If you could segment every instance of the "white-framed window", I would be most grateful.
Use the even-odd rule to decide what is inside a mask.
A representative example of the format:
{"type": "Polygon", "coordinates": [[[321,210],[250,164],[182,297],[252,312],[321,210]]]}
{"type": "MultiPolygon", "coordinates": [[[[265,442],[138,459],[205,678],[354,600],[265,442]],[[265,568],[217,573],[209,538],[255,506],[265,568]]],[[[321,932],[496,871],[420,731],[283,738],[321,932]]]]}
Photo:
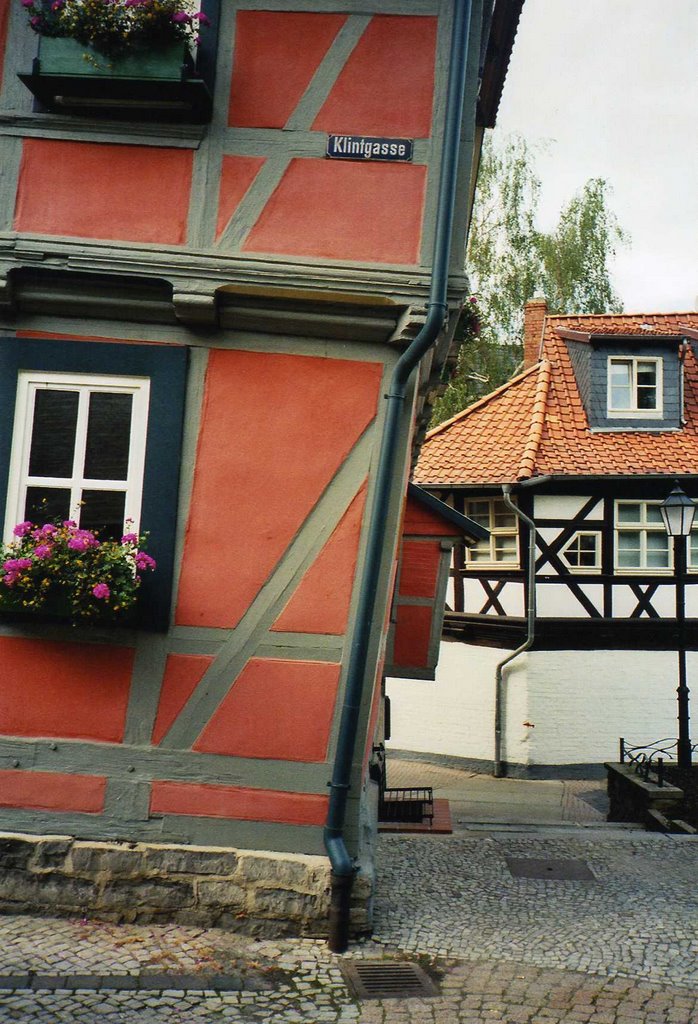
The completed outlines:
{"type": "Polygon", "coordinates": [[[4,535],[8,541],[17,522],[28,520],[39,523],[73,518],[84,529],[96,530],[103,539],[121,537],[129,520],[129,529],[138,532],[140,522],[150,385],[149,378],[20,370],[18,377],[16,403],[4,535]]]}
{"type": "Polygon", "coordinates": [[[669,538],[665,529],[660,510],[661,501],[652,501],[618,500],[615,505],[615,569],[620,572],[629,572],[640,571],[652,573],[667,573],[673,568],[673,562],[669,538]]]}
{"type": "Polygon", "coordinates": [[[687,544],[687,569],[692,572],[698,572],[698,515],[694,520],[687,544]]]}
{"type": "Polygon", "coordinates": [[[465,502],[464,514],[491,532],[488,540],[478,540],[474,546],[465,548],[466,565],[494,564],[519,565],[517,518],[501,498],[471,499],[465,502]]]}
{"type": "Polygon", "coordinates": [[[585,531],[578,531],[561,550],[561,556],[573,573],[599,572],[601,568],[601,536],[599,532],[585,531]]]}
{"type": "Polygon", "coordinates": [[[608,395],[607,410],[609,416],[636,418],[647,418],[660,417],[662,413],[662,358],[618,357],[608,357],[608,395]]]}

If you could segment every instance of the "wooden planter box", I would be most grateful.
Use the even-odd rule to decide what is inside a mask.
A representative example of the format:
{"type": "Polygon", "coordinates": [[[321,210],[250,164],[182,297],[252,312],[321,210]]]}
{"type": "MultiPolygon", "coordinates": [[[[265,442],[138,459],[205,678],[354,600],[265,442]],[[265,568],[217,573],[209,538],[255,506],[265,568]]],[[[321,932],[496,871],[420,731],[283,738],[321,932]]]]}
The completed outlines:
{"type": "Polygon", "coordinates": [[[79,619],[73,620],[69,598],[57,592],[49,594],[43,606],[37,610],[23,606],[20,599],[3,587],[3,591],[0,595],[0,621],[5,621],[19,625],[46,624],[55,624],[72,625],[78,630],[90,629],[94,627],[133,627],[138,621],[138,602],[127,610],[115,613],[107,607],[98,607],[98,613],[93,619],[79,619]]]}
{"type": "Polygon", "coordinates": [[[19,77],[41,104],[51,111],[119,119],[205,122],[211,118],[211,95],[205,82],[196,76],[193,59],[186,43],[180,42],[158,49],[145,49],[133,52],[117,60],[113,60],[68,38],[41,37],[31,73],[20,73],[19,77]]]}

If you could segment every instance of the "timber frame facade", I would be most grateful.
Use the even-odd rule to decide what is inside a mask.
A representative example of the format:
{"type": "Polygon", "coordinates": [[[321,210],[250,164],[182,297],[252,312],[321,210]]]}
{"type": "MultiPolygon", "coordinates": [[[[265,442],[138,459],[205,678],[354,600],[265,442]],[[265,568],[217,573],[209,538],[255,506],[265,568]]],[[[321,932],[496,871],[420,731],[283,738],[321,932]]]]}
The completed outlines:
{"type": "Polygon", "coordinates": [[[389,681],[395,748],[458,757],[485,767],[493,760],[494,681],[497,664],[530,638],[530,647],[504,670],[505,761],[512,773],[551,774],[598,771],[600,764],[615,757],[620,736],[638,744],[676,734],[676,651],[680,640],[678,604],[685,609],[685,635],[690,681],[698,667],[698,524],[688,540],[685,571],[674,563],[674,550],[658,509],[677,481],[690,498],[698,500],[698,313],[548,316],[544,300],[530,300],[525,309],[525,361],[523,373],[429,433],[416,468],[414,481],[491,532],[488,540],[454,551],[439,665],[434,686],[419,690],[405,678],[389,681]],[[504,492],[535,525],[535,567],[529,567],[529,528],[506,503],[504,492]],[[536,591],[533,636],[528,629],[531,578],[536,591]]]}
{"type": "MultiPolygon", "coordinates": [[[[67,507],[65,472],[27,469],[14,481],[21,445],[17,381],[26,370],[52,395],[58,417],[70,392],[125,394],[145,380],[150,388],[136,529],[147,532],[158,569],[143,587],[137,621],[89,628],[0,615],[0,830],[35,844],[48,835],[67,837],[63,865],[54,872],[54,896],[10,873],[0,881],[2,906],[74,913],[76,900],[93,914],[228,922],[261,930],[326,931],[328,869],[322,839],[371,513],[388,382],[398,358],[422,327],[431,276],[454,12],[452,0],[292,0],[205,0],[212,21],[198,71],[212,102],[186,115],[168,85],[149,106],[105,83],[102,109],[69,92],[42,107],[30,92],[43,73],[22,5],[13,1],[0,11],[0,143],[3,155],[0,200],[0,492],[20,495],[6,510],[4,540],[12,538],[13,520],[28,519],[35,491],[62,517],[110,506],[90,516],[119,536],[127,482],[85,478],[82,511],[67,507]],[[413,139],[411,162],[327,159],[328,134],[413,139]],[[114,889],[97,854],[81,875],[72,846],[98,843],[137,846],[139,863],[114,889]],[[173,897],[161,847],[189,849],[186,895],[173,897]],[[212,846],[238,852],[216,872],[230,887],[229,899],[204,898],[212,846]],[[139,904],[139,882],[148,883],[151,902],[139,904]],[[251,867],[243,851],[263,851],[251,867]]],[[[345,839],[364,879],[355,889],[354,930],[370,928],[375,799],[367,771],[381,710],[381,673],[409,467],[447,358],[467,284],[462,263],[482,132],[493,123],[522,3],[468,2],[465,100],[448,273],[449,321],[410,382],[400,425],[381,576],[354,751],[345,839]]],[[[38,412],[29,401],[22,436],[37,437],[38,412]]]]}

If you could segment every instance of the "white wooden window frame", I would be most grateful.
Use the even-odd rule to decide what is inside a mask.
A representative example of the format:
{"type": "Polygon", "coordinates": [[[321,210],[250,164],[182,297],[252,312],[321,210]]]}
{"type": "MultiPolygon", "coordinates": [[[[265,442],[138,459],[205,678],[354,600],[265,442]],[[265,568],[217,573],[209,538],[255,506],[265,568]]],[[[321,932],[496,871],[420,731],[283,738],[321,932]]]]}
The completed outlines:
{"type": "Polygon", "coordinates": [[[577,574],[595,574],[601,571],[601,535],[599,531],[583,530],[575,532],[568,542],[562,548],[560,554],[566,564],[572,573],[577,574]],[[591,537],[594,541],[594,564],[590,566],[578,566],[569,561],[567,553],[581,537],[591,537]]]}
{"type": "Polygon", "coordinates": [[[617,356],[609,356],[607,366],[607,415],[611,418],[644,419],[658,419],[663,417],[663,362],[661,357],[617,356]],[[631,368],[631,388],[633,405],[629,408],[615,408],[612,403],[612,368],[614,364],[629,364],[631,368]],[[641,409],[638,405],[638,384],[637,380],[638,366],[641,363],[653,364],[655,368],[655,383],[656,405],[655,409],[641,409]]]}
{"type": "MultiPolygon", "coordinates": [[[[465,568],[470,569],[477,569],[481,567],[500,567],[516,569],[520,567],[520,557],[518,520],[515,519],[514,525],[509,527],[495,527],[495,506],[501,506],[506,509],[502,498],[473,498],[465,501],[465,515],[470,516],[469,510],[474,503],[481,504],[488,503],[488,522],[482,524],[489,532],[489,557],[474,558],[472,553],[482,549],[482,544],[488,542],[479,542],[471,547],[465,545],[465,568]],[[514,559],[498,558],[497,541],[504,537],[514,537],[516,551],[514,559]]],[[[507,510],[514,519],[514,514],[507,510]]]]}
{"type": "Polygon", "coordinates": [[[138,532],[140,525],[150,388],[149,378],[35,371],[19,371],[18,378],[4,532],[5,543],[13,540],[13,527],[24,518],[27,488],[32,486],[63,487],[70,490],[70,518],[80,523],[80,499],[83,490],[123,491],[125,495],[124,527],[129,522],[129,531],[138,532]],[[28,475],[36,392],[44,389],[78,391],[79,398],[72,473],[71,478],[37,477],[28,475]],[[95,392],[132,394],[132,409],[128,467],[126,480],[93,479],[83,476],[88,423],[89,395],[95,392]]]}
{"type": "Polygon", "coordinates": [[[648,507],[661,505],[661,501],[647,501],[639,499],[617,499],[614,505],[614,570],[617,574],[626,575],[671,575],[673,571],[673,547],[663,525],[648,521],[646,511],[648,507]],[[640,537],[640,559],[641,565],[629,567],[619,565],[619,535],[623,533],[638,533],[640,537]],[[668,565],[660,567],[647,566],[647,538],[649,534],[657,534],[666,537],[668,565]],[[641,505],[641,519],[636,522],[619,522],[619,508],[629,505],[641,505]]]}

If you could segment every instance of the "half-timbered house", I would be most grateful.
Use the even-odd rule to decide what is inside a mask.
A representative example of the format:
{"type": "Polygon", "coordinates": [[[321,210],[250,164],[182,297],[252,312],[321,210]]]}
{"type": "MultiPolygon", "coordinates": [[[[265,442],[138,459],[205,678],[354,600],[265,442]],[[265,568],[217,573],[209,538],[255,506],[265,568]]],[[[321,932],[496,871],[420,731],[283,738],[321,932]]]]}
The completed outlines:
{"type": "MultiPolygon", "coordinates": [[[[157,569],[144,578],[135,618],[77,625],[34,616],[29,606],[0,610],[0,904],[8,908],[236,924],[256,929],[326,931],[330,874],[338,894],[335,943],[346,942],[350,883],[356,874],[352,928],[369,928],[375,802],[367,771],[381,707],[381,673],[410,462],[467,293],[463,256],[482,131],[493,124],[522,0],[202,0],[197,54],[131,53],[127,66],[82,50],[75,39],[36,34],[20,0],[0,2],[0,146],[0,494],[6,543],[20,521],[69,520],[103,539],[145,532],[157,569]]],[[[422,521],[441,543],[464,525],[440,529],[434,509],[422,521]]]]}
{"type": "MultiPolygon", "coordinates": [[[[414,480],[487,528],[490,536],[470,549],[456,548],[437,674],[396,672],[387,689],[392,702],[392,744],[395,748],[458,757],[498,772],[552,774],[587,772],[616,757],[620,735],[639,743],[677,735],[677,582],[672,549],[658,508],[677,480],[690,497],[698,497],[698,313],[548,316],[544,300],[532,300],[525,308],[525,361],[523,371],[508,383],[428,434],[414,480]],[[530,575],[530,524],[534,526],[535,566],[530,575]],[[506,665],[514,650],[530,644],[506,665]],[[534,578],[535,606],[528,582],[534,578]]],[[[689,677],[698,667],[698,533],[694,528],[688,548],[687,572],[680,582],[685,601],[689,677]]]]}

